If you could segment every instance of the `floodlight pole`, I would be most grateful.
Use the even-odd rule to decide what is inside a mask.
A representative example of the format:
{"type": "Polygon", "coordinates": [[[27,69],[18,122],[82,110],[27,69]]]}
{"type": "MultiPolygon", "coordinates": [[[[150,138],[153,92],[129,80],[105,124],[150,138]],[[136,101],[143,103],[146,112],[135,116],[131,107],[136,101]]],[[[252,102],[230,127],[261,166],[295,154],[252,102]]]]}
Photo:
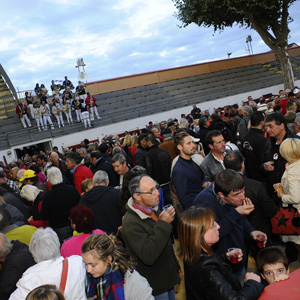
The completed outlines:
{"type": "Polygon", "coordinates": [[[253,51],[251,41],[252,43],[252,39],[251,35],[249,35],[246,37],[246,41],[249,55],[253,55],[253,51]]]}
{"type": "Polygon", "coordinates": [[[83,58],[78,58],[77,61],[77,66],[76,64],[75,68],[78,68],[78,72],[80,73],[80,67],[82,67],[84,73],[85,71],[84,67],[86,66],[86,65],[83,60],[83,58]]]}

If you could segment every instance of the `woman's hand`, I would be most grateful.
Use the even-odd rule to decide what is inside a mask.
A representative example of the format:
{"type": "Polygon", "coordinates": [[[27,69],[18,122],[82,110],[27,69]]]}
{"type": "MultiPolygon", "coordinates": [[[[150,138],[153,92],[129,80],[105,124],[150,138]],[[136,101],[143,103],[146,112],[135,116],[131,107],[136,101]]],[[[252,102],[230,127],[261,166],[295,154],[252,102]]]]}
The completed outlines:
{"type": "Polygon", "coordinates": [[[273,185],[273,187],[275,191],[276,193],[277,191],[277,194],[278,198],[282,198],[282,197],[284,193],[283,188],[281,184],[282,183],[277,183],[273,185]]]}

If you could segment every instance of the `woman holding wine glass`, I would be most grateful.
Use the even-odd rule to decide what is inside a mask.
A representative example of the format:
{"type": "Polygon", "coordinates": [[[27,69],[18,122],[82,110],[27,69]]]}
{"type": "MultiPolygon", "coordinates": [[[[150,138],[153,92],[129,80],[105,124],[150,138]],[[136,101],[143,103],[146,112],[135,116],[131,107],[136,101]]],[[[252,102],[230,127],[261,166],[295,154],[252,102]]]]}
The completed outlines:
{"type": "Polygon", "coordinates": [[[178,232],[181,251],[180,255],[184,262],[185,282],[187,300],[214,300],[227,300],[231,299],[240,300],[257,300],[265,287],[260,282],[260,277],[253,273],[246,273],[244,286],[242,287],[238,279],[233,273],[231,268],[234,264],[242,261],[242,253],[240,249],[229,249],[225,257],[220,257],[213,253],[212,246],[219,241],[219,230],[220,226],[215,222],[213,211],[209,209],[200,207],[191,207],[182,213],[179,219],[178,232]],[[237,251],[237,256],[230,261],[230,256],[232,251],[237,251]]]}

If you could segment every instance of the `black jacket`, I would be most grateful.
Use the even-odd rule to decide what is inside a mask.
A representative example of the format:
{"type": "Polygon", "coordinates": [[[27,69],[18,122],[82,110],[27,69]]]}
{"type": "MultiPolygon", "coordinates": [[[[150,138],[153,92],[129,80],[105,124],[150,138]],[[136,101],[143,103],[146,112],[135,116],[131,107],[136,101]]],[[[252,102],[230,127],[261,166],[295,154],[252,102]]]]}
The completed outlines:
{"type": "Polygon", "coordinates": [[[204,150],[205,155],[207,155],[210,151],[210,149],[206,141],[206,135],[211,131],[205,127],[200,127],[200,132],[199,130],[198,137],[200,138],[200,142],[202,143],[204,150]]]}
{"type": "Polygon", "coordinates": [[[272,231],[270,220],[277,212],[277,207],[273,200],[269,196],[265,188],[261,182],[251,179],[244,177],[245,183],[245,196],[250,198],[255,207],[254,211],[250,213],[247,217],[251,225],[257,230],[259,230],[265,233],[269,236],[271,235],[271,229],[272,231]]]}
{"type": "Polygon", "coordinates": [[[92,168],[93,173],[95,173],[100,170],[104,171],[108,174],[109,180],[109,186],[110,186],[114,187],[119,185],[119,177],[114,170],[112,166],[111,162],[106,161],[103,157],[100,157],[97,161],[96,165],[92,168]]]}
{"type": "Polygon", "coordinates": [[[185,278],[186,296],[186,300],[257,300],[264,289],[263,285],[253,280],[248,280],[242,288],[237,277],[232,273],[229,261],[227,262],[214,253],[210,258],[206,254],[202,254],[199,260],[193,262],[192,265],[184,264],[185,278]]]}
{"type": "Polygon", "coordinates": [[[64,227],[70,225],[70,221],[69,218],[70,214],[70,210],[76,205],[77,205],[80,199],[80,195],[75,187],[71,185],[67,185],[62,183],[52,186],[52,189],[44,194],[42,207],[41,212],[41,216],[42,220],[49,220],[49,226],[53,228],[59,228],[64,227]]]}
{"type": "Polygon", "coordinates": [[[142,147],[143,146],[138,146],[134,156],[135,165],[139,165],[140,166],[145,167],[145,157],[147,153],[147,149],[142,147]]]}
{"type": "Polygon", "coordinates": [[[149,148],[149,150],[146,155],[145,164],[147,174],[150,176],[160,184],[170,183],[171,163],[171,159],[169,153],[165,150],[158,147],[158,145],[153,145],[153,146],[149,148]]]}
{"type": "Polygon", "coordinates": [[[117,232],[119,226],[121,226],[122,222],[121,208],[120,191],[111,187],[101,186],[95,186],[90,190],[83,195],[79,203],[84,205],[88,207],[93,210],[94,214],[95,222],[95,229],[100,229],[104,231],[108,234],[117,232]]]}
{"type": "Polygon", "coordinates": [[[15,206],[24,216],[26,219],[27,220],[30,216],[31,214],[29,210],[18,197],[17,194],[8,192],[2,195],[2,196],[5,201],[5,203],[15,206]]]}
{"type": "Polygon", "coordinates": [[[265,162],[265,153],[270,151],[270,145],[268,141],[262,134],[262,130],[254,128],[250,128],[249,132],[245,136],[242,142],[242,152],[245,159],[245,165],[246,173],[249,178],[257,180],[261,182],[266,182],[266,178],[265,174],[261,170],[261,164],[265,162]]]}
{"type": "Polygon", "coordinates": [[[16,240],[12,242],[13,246],[11,252],[7,256],[5,260],[2,264],[2,267],[0,271],[0,300],[7,300],[16,288],[16,284],[23,274],[27,269],[35,264],[35,262],[30,252],[29,251],[28,246],[16,240]]]}

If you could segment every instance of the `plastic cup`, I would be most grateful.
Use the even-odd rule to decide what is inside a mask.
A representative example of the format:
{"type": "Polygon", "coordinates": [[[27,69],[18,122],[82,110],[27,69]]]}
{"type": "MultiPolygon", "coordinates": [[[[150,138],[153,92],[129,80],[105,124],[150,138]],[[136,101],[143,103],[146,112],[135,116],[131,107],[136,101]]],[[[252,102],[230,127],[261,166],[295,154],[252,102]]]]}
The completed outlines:
{"type": "Polygon", "coordinates": [[[265,239],[265,236],[261,234],[260,234],[256,236],[256,242],[258,247],[261,248],[263,247],[265,239]]]}
{"type": "Polygon", "coordinates": [[[238,263],[239,261],[238,262],[239,258],[239,254],[243,251],[241,249],[237,248],[229,248],[227,252],[227,256],[229,257],[231,263],[238,263]]]}
{"type": "Polygon", "coordinates": [[[171,207],[173,207],[173,205],[171,204],[167,204],[169,205],[165,205],[163,208],[163,212],[165,210],[167,210],[171,207]]]}

